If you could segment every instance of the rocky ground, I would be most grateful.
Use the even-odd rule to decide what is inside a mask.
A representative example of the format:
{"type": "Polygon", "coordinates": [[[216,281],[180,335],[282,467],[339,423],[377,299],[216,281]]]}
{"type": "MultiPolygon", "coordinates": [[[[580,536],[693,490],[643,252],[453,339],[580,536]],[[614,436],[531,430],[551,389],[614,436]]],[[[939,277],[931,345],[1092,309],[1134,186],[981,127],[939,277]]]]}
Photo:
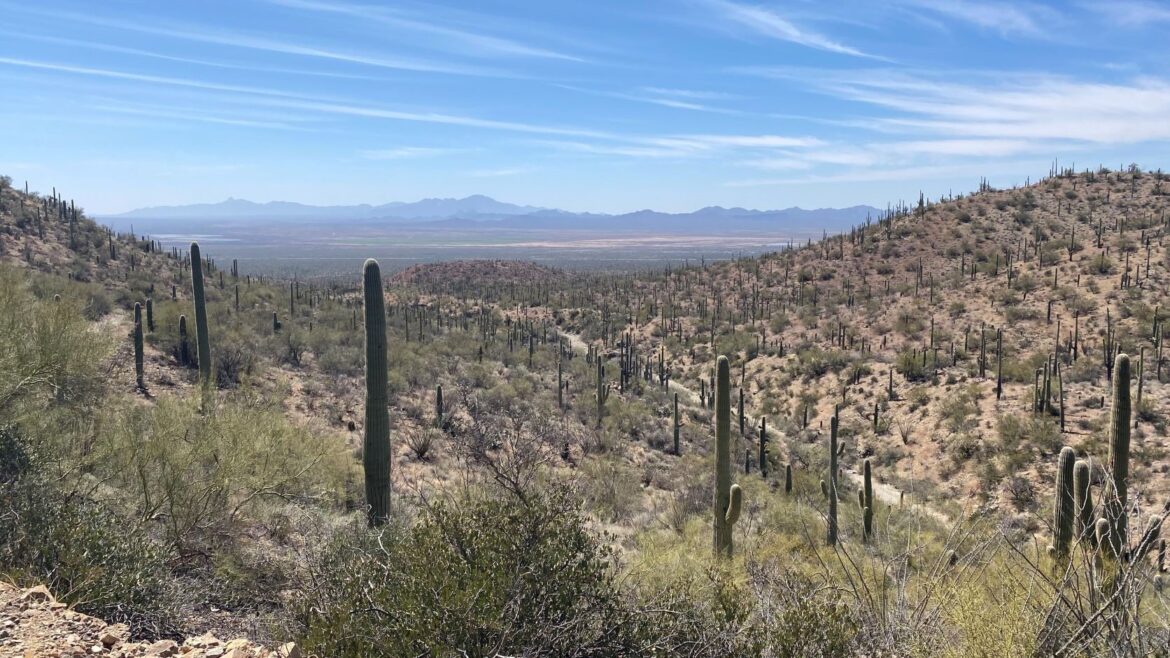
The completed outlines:
{"type": "Polygon", "coordinates": [[[259,646],[245,639],[221,640],[209,634],[188,638],[181,643],[170,640],[151,642],[132,642],[130,630],[125,624],[107,624],[101,620],[77,612],[58,602],[43,585],[23,590],[0,581],[0,658],[48,658],[90,656],[108,656],[114,658],[126,658],[147,656],[191,658],[301,658],[303,654],[294,642],[275,649],[259,646]]]}

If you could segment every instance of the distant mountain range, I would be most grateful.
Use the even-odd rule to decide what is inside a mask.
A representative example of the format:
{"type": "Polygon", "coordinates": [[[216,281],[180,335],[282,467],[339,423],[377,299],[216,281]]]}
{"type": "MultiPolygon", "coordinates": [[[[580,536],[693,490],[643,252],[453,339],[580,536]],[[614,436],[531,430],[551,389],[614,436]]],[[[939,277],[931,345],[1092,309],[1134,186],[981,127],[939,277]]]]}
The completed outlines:
{"type": "Polygon", "coordinates": [[[261,203],[232,198],[218,203],[150,207],[138,209],[109,217],[132,219],[310,219],[318,220],[341,219],[351,220],[358,219],[445,219],[461,217],[522,215],[540,211],[545,209],[500,202],[483,195],[474,195],[459,199],[425,199],[415,202],[393,202],[376,206],[368,204],[344,206],[316,206],[284,201],[261,203]]]}
{"type": "Polygon", "coordinates": [[[256,226],[284,223],[307,224],[327,224],[340,221],[371,226],[387,224],[474,230],[478,228],[540,229],[615,232],[647,231],[687,234],[700,233],[709,235],[727,232],[808,232],[814,229],[834,231],[848,228],[878,214],[878,208],[861,205],[844,208],[759,210],[713,206],[686,213],[666,213],[649,210],[620,214],[579,213],[501,202],[483,195],[474,195],[459,199],[425,199],[415,202],[394,202],[380,205],[316,206],[280,201],[261,203],[231,198],[219,203],[142,208],[104,218],[119,223],[130,219],[149,231],[179,228],[189,230],[242,222],[256,226]]]}

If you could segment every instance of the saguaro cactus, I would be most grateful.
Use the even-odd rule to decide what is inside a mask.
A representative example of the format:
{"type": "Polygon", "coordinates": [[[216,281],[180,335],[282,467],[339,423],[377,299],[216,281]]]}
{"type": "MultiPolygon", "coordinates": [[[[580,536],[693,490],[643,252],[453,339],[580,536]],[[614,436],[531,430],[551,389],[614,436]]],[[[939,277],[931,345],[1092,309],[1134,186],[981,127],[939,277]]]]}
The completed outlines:
{"type": "Polygon", "coordinates": [[[387,376],[388,367],[385,305],[379,265],[374,259],[368,259],[363,266],[363,284],[366,336],[366,401],[363,449],[363,462],[365,477],[366,502],[369,506],[368,522],[372,527],[383,524],[388,520],[391,492],[391,468],[387,376]]]}
{"type": "Polygon", "coordinates": [[[1075,468],[1074,467],[1075,455],[1072,448],[1065,446],[1060,450],[1056,472],[1053,528],[1053,554],[1056,559],[1063,560],[1068,557],[1074,533],[1074,519],[1077,515],[1074,491],[1075,468]]]}
{"type": "Polygon", "coordinates": [[[153,303],[152,298],[148,297],[146,300],[145,308],[146,316],[146,327],[149,332],[153,333],[155,330],[153,307],[153,303]]]}
{"type": "Polygon", "coordinates": [[[731,482],[730,417],[730,367],[726,356],[720,356],[717,362],[716,407],[716,486],[714,494],[714,550],[716,557],[731,557],[733,550],[732,529],[740,514],[742,499],[742,493],[739,486],[731,482]]]}
{"type": "Polygon", "coordinates": [[[1091,489],[1091,471],[1090,464],[1083,460],[1079,460],[1074,463],[1073,474],[1073,493],[1075,510],[1074,523],[1074,535],[1078,541],[1087,542],[1091,545],[1095,545],[1095,535],[1093,531],[1094,513],[1091,489]]]}
{"type": "Polygon", "coordinates": [[[436,427],[442,429],[444,422],[444,413],[443,388],[441,384],[437,384],[436,389],[435,414],[436,414],[436,427]]]}
{"type": "Polygon", "coordinates": [[[597,414],[597,428],[601,427],[604,414],[604,407],[608,397],[608,388],[605,381],[605,377],[604,364],[600,357],[597,360],[596,390],[597,414]]]}
{"type": "Polygon", "coordinates": [[[673,400],[673,430],[674,452],[676,456],[681,454],[680,449],[680,423],[679,408],[678,404],[679,400],[678,393],[675,393],[673,400]]]}
{"type": "Polygon", "coordinates": [[[829,546],[835,546],[838,536],[837,516],[838,498],[836,482],[837,476],[838,441],[838,426],[839,422],[837,412],[830,418],[829,469],[829,476],[824,491],[829,503],[826,540],[829,546]]]}
{"type": "Polygon", "coordinates": [[[793,486],[792,477],[792,467],[790,463],[785,465],[784,490],[786,494],[791,494],[793,486]]]}
{"type": "Polygon", "coordinates": [[[759,462],[762,477],[766,480],[768,476],[767,451],[767,424],[766,417],[761,417],[759,432],[759,462]]]}
{"type": "Polygon", "coordinates": [[[192,242],[190,249],[192,280],[192,287],[195,311],[198,365],[200,374],[200,383],[205,387],[211,387],[211,355],[202,264],[202,260],[198,243],[192,242]]]}
{"type": "Polygon", "coordinates": [[[1113,397],[1110,415],[1110,460],[1111,488],[1104,503],[1105,518],[1108,522],[1108,538],[1114,555],[1120,555],[1127,544],[1127,500],[1129,464],[1131,403],[1130,394],[1130,361],[1128,355],[1120,352],[1116,357],[1113,370],[1113,397]]]}
{"type": "Polygon", "coordinates": [[[134,324],[133,335],[136,385],[140,391],[145,391],[144,370],[144,345],[142,319],[142,305],[136,301],[134,309],[134,324]]]}
{"type": "Polygon", "coordinates": [[[865,458],[863,465],[863,483],[862,498],[863,528],[863,537],[867,542],[873,535],[873,516],[875,505],[872,482],[872,475],[871,458],[865,458]]]}

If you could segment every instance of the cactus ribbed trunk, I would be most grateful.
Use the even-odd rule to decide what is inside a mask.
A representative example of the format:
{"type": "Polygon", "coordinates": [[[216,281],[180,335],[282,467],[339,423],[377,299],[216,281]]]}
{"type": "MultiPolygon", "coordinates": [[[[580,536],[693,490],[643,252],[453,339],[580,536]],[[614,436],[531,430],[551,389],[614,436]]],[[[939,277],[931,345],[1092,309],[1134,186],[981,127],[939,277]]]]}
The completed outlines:
{"type": "Polygon", "coordinates": [[[1073,449],[1067,446],[1062,448],[1059,454],[1056,475],[1054,500],[1053,541],[1054,555],[1059,561],[1068,558],[1074,533],[1074,521],[1076,506],[1074,491],[1074,469],[1075,455],[1073,449]]]}
{"type": "Polygon", "coordinates": [[[366,399],[363,453],[366,499],[369,506],[368,521],[371,526],[383,525],[389,517],[391,490],[391,463],[387,381],[388,365],[385,304],[379,265],[374,259],[368,259],[363,266],[363,284],[366,336],[366,399]]]}
{"type": "Polygon", "coordinates": [[[212,384],[211,377],[212,369],[208,322],[201,255],[198,244],[193,242],[190,248],[190,252],[192,275],[192,285],[196,326],[197,354],[201,385],[206,388],[210,388],[212,384]]]}
{"type": "Polygon", "coordinates": [[[742,497],[739,486],[731,483],[731,473],[732,469],[730,439],[731,430],[730,425],[731,408],[730,393],[730,367],[726,356],[719,356],[717,364],[717,381],[715,389],[716,424],[716,485],[714,496],[713,546],[716,557],[731,557],[733,550],[732,532],[734,524],[738,519],[742,497]]]}
{"type": "Polygon", "coordinates": [[[761,417],[761,422],[759,432],[759,461],[761,476],[766,480],[768,476],[767,453],[767,428],[766,417],[761,417]]]}
{"type": "Polygon", "coordinates": [[[1109,540],[1114,555],[1120,555],[1127,544],[1127,515],[1131,414],[1130,382],[1131,372],[1129,356],[1120,352],[1116,357],[1113,370],[1113,397],[1110,416],[1110,454],[1111,490],[1104,504],[1106,519],[1109,523],[1109,540]]]}
{"type": "Polygon", "coordinates": [[[141,304],[136,302],[134,309],[134,324],[133,335],[136,384],[140,391],[145,391],[144,370],[144,344],[142,320],[142,309],[141,304]]]}
{"type": "Polygon", "coordinates": [[[792,473],[792,468],[791,464],[786,464],[785,469],[784,490],[786,494],[791,494],[793,486],[792,473]]]}
{"type": "Polygon", "coordinates": [[[1095,545],[1095,535],[1093,531],[1094,517],[1094,512],[1091,489],[1091,471],[1090,464],[1083,460],[1079,460],[1074,463],[1073,476],[1073,492],[1075,512],[1074,521],[1074,537],[1079,541],[1095,545]]]}
{"type": "Polygon", "coordinates": [[[873,492],[871,459],[865,458],[863,465],[863,487],[862,496],[863,528],[863,537],[867,542],[873,535],[873,514],[875,505],[873,492]]]}
{"type": "Polygon", "coordinates": [[[184,367],[189,367],[191,362],[190,355],[190,347],[188,337],[187,320],[185,315],[180,315],[178,327],[179,341],[179,352],[178,357],[180,365],[184,367]]]}
{"type": "Polygon", "coordinates": [[[835,412],[830,421],[830,438],[829,451],[830,455],[829,466],[829,475],[825,491],[829,504],[827,522],[826,541],[829,546],[836,546],[838,535],[837,517],[838,499],[836,482],[837,474],[838,439],[838,416],[835,412]]]}
{"type": "Polygon", "coordinates": [[[680,433],[679,398],[677,393],[675,392],[673,402],[673,430],[674,452],[676,456],[681,454],[680,449],[680,433]]]}

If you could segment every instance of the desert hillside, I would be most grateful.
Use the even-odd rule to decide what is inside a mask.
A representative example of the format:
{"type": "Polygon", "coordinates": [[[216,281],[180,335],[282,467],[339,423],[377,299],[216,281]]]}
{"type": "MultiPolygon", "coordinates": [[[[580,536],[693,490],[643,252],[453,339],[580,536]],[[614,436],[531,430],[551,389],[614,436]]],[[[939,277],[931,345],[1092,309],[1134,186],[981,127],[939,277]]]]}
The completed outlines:
{"type": "Polygon", "coordinates": [[[304,281],[240,275],[240,263],[216,261],[215,247],[166,250],[150,237],[109,233],[66,197],[0,182],[0,576],[23,587],[45,585],[68,606],[129,629],[119,643],[243,636],[270,647],[292,642],[313,655],[1147,655],[1170,636],[1159,529],[1170,495],[1163,328],[1168,314],[1167,177],[1134,167],[1124,171],[1057,172],[1033,185],[900,205],[847,232],[764,256],[653,271],[570,274],[526,262],[468,261],[417,266],[385,279],[374,268],[345,279],[304,281]],[[371,437],[385,435],[388,459],[370,461],[371,437]],[[371,368],[370,345],[386,344],[386,369],[371,368]]]}

